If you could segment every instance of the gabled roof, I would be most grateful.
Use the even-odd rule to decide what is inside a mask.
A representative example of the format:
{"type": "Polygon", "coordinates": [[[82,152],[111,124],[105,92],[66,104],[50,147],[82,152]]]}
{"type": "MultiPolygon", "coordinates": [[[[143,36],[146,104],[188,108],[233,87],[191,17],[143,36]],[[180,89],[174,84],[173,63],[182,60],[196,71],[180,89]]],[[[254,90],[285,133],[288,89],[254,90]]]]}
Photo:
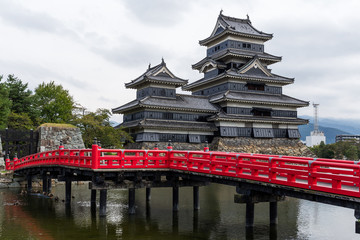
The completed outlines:
{"type": "Polygon", "coordinates": [[[176,87],[182,86],[186,84],[188,81],[177,77],[167,68],[166,64],[163,58],[161,63],[153,67],[150,67],[150,63],[148,68],[145,73],[142,74],[142,75],[128,83],[125,83],[125,87],[128,88],[137,88],[143,84],[147,82],[161,84],[168,85],[172,85],[176,87]]]}
{"type": "Polygon", "coordinates": [[[241,74],[256,75],[266,77],[273,77],[272,73],[265,67],[262,65],[257,56],[255,56],[252,60],[247,63],[238,70],[237,73],[241,74]]]}
{"type": "Polygon", "coordinates": [[[269,64],[275,63],[281,61],[282,57],[269,54],[265,52],[261,53],[262,52],[256,52],[239,49],[228,48],[220,51],[217,53],[210,56],[204,58],[198,62],[192,65],[192,68],[195,69],[200,70],[203,65],[211,59],[215,61],[218,61],[226,57],[230,56],[239,57],[247,59],[251,59],[257,56],[259,60],[265,61],[269,64]]]}
{"type": "Polygon", "coordinates": [[[243,19],[235,18],[223,15],[221,10],[213,31],[209,37],[203,40],[199,41],[200,45],[206,45],[219,38],[227,34],[235,35],[253,38],[260,39],[266,41],[272,38],[274,36],[271,34],[265,33],[256,29],[252,25],[250,20],[247,15],[247,19],[243,19]]]}
{"type": "Polygon", "coordinates": [[[199,71],[202,72],[207,72],[204,70],[208,67],[215,68],[226,68],[226,64],[225,64],[221,62],[216,61],[212,59],[206,59],[208,60],[204,62],[204,63],[199,71]]]}
{"type": "Polygon", "coordinates": [[[203,96],[198,96],[177,94],[175,99],[165,98],[161,97],[149,96],[139,100],[135,100],[117,108],[112,109],[112,113],[122,113],[140,108],[148,108],[157,109],[185,111],[200,112],[217,112],[219,109],[209,102],[208,98],[203,96]]]}
{"type": "Polygon", "coordinates": [[[221,121],[242,122],[247,122],[268,123],[272,123],[293,124],[297,124],[295,125],[302,124],[307,124],[309,120],[298,118],[280,118],[272,117],[266,118],[266,117],[246,116],[237,116],[229,114],[227,114],[223,112],[218,112],[220,113],[215,114],[208,118],[206,119],[209,121],[221,121]]]}
{"type": "Polygon", "coordinates": [[[290,97],[286,95],[275,95],[262,93],[258,93],[250,92],[252,93],[244,92],[232,91],[228,91],[224,93],[218,94],[212,96],[209,101],[212,103],[217,103],[226,101],[229,102],[238,102],[245,103],[270,105],[281,106],[287,106],[304,107],[309,105],[309,102],[290,97]]]}

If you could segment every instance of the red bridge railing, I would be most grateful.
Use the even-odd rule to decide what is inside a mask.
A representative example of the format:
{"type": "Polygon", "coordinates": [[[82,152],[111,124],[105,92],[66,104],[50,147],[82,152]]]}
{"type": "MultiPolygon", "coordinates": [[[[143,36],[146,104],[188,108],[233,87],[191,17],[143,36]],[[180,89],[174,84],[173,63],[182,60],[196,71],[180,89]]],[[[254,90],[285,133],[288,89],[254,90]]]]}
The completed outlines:
{"type": "Polygon", "coordinates": [[[54,165],[67,166],[96,170],[107,169],[173,169],[188,172],[193,172],[237,178],[280,185],[325,192],[355,197],[360,197],[360,167],[359,163],[355,161],[312,158],[257,154],[214,152],[210,152],[207,147],[202,151],[180,151],[174,150],[170,147],[166,150],[140,150],[118,149],[103,149],[94,143],[91,149],[65,149],[61,146],[58,150],[43,152],[27,156],[19,159],[15,158],[12,160],[6,158],[6,168],[14,171],[29,167],[54,165]]]}

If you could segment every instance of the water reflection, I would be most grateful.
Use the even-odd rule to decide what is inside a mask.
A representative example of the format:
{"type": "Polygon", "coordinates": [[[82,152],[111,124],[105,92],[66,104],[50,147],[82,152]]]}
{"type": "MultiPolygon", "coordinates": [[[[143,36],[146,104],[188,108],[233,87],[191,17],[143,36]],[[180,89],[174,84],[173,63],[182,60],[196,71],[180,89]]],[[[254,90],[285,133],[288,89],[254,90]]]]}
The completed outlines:
{"type": "Polygon", "coordinates": [[[192,188],[180,188],[179,212],[172,212],[172,189],[152,189],[150,202],[146,201],[146,189],[136,189],[136,213],[128,216],[127,209],[128,190],[108,190],[107,218],[98,218],[98,206],[91,206],[90,199],[90,192],[85,185],[73,186],[73,194],[72,203],[68,209],[62,201],[64,197],[64,186],[57,186],[53,188],[53,194],[61,199],[57,202],[52,199],[46,198],[39,195],[21,196],[19,190],[0,190],[0,239],[354,239],[360,237],[354,233],[354,223],[353,210],[294,199],[288,199],[278,204],[278,226],[269,226],[269,204],[264,203],[256,204],[254,228],[245,230],[245,205],[233,203],[235,188],[216,184],[200,188],[200,210],[193,210],[192,188]]]}

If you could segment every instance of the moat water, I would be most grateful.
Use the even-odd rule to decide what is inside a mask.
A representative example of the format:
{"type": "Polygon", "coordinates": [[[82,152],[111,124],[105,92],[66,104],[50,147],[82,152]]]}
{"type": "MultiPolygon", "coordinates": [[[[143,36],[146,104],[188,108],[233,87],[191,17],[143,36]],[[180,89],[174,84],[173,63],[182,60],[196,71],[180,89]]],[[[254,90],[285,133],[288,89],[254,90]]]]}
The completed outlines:
{"type": "Polygon", "coordinates": [[[59,239],[63,240],[76,239],[157,239],[171,240],[186,239],[326,239],[359,239],[360,235],[355,234],[355,226],[354,210],[290,198],[278,204],[278,224],[275,228],[269,226],[269,208],[267,203],[260,203],[255,206],[255,225],[252,232],[245,232],[245,205],[234,203],[235,187],[213,184],[208,186],[200,188],[200,210],[194,213],[192,206],[192,188],[180,188],[180,194],[179,213],[173,214],[172,210],[172,189],[168,188],[158,189],[152,189],[151,196],[151,202],[147,205],[145,199],[145,189],[136,189],[136,214],[130,216],[127,212],[128,192],[124,190],[108,190],[107,216],[100,218],[97,213],[91,212],[90,199],[90,192],[87,185],[74,185],[72,202],[70,208],[66,208],[65,204],[61,201],[64,197],[64,185],[55,186],[52,191],[60,200],[56,201],[39,195],[22,196],[19,190],[0,189],[0,239],[59,239]]]}

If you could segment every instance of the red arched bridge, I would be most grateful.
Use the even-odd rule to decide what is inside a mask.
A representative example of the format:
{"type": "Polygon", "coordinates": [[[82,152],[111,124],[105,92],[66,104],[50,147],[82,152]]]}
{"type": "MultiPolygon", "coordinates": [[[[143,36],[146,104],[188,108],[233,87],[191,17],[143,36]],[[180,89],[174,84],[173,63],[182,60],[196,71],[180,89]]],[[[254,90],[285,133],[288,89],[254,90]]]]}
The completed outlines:
{"type": "Polygon", "coordinates": [[[91,149],[66,149],[62,146],[57,150],[38,153],[18,159],[6,159],[6,168],[27,177],[29,192],[31,188],[32,180],[36,175],[42,177],[44,193],[51,191],[51,179],[55,178],[66,183],[66,203],[70,205],[71,195],[71,181],[90,181],[91,197],[91,202],[94,203],[96,199],[96,190],[100,191],[100,215],[106,215],[106,198],[108,189],[117,188],[129,188],[129,213],[135,213],[135,188],[146,187],[146,201],[150,200],[150,191],[152,187],[173,187],[173,210],[178,211],[179,187],[190,186],[194,187],[194,210],[199,209],[199,187],[212,182],[236,186],[235,202],[246,203],[246,223],[248,227],[253,226],[254,212],[254,204],[258,202],[270,202],[270,221],[273,225],[277,220],[277,202],[288,196],[340,206],[355,209],[355,217],[360,220],[360,162],[354,161],[284,156],[241,153],[230,153],[210,151],[206,146],[203,151],[183,151],[173,150],[171,146],[164,150],[103,149],[97,144],[93,144],[91,149]]]}

